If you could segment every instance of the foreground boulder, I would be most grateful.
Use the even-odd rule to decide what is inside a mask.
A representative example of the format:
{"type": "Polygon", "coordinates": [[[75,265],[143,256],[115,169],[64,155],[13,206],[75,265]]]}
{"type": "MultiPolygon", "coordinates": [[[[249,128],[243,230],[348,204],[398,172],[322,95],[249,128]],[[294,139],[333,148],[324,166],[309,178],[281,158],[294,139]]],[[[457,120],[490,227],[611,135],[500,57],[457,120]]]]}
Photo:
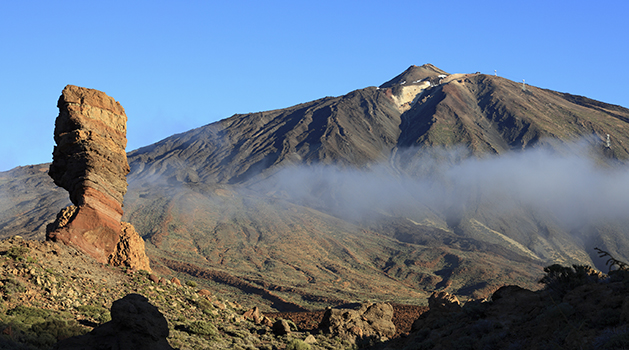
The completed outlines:
{"type": "Polygon", "coordinates": [[[57,185],[67,190],[73,205],[62,210],[58,215],[56,221],[47,227],[47,239],[75,246],[101,263],[125,266],[150,271],[149,262],[144,250],[144,242],[130,224],[121,225],[123,199],[127,189],[126,175],[130,172],[126,154],[126,115],[121,105],[112,98],[100,91],[69,85],[64,89],[58,102],[59,114],[56,120],[54,136],[56,144],[53,153],[53,160],[48,173],[57,185]]]}
{"type": "Polygon", "coordinates": [[[395,326],[392,321],[393,315],[393,307],[387,303],[363,303],[356,309],[327,309],[319,326],[319,328],[325,332],[352,340],[358,341],[363,340],[376,340],[381,341],[392,337],[395,333],[395,326]]]}
{"type": "Polygon", "coordinates": [[[138,294],[130,294],[112,303],[111,314],[112,320],[97,327],[87,334],[66,339],[58,343],[54,349],[61,350],[95,349],[110,350],[116,349],[153,350],[160,350],[173,349],[166,340],[169,334],[168,324],[165,318],[156,307],[149,303],[147,298],[138,294]]]}

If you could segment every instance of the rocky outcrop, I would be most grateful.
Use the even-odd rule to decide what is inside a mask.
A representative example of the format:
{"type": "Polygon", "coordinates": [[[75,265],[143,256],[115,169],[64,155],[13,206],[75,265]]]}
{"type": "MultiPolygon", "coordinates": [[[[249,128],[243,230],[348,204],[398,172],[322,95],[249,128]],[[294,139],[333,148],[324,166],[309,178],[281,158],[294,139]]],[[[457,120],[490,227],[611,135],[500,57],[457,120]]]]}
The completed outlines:
{"type": "Polygon", "coordinates": [[[112,320],[96,328],[86,335],[69,338],[58,343],[54,349],[61,350],[90,349],[111,349],[160,350],[173,349],[166,339],[169,334],[168,324],[165,318],[154,305],[150,304],[147,298],[138,294],[130,294],[112,303],[111,314],[112,320]]]}
{"type": "Polygon", "coordinates": [[[392,337],[395,333],[395,326],[392,321],[393,315],[393,307],[387,303],[365,303],[355,310],[349,309],[327,309],[319,326],[325,332],[347,338],[353,340],[385,340],[392,337]]]}
{"type": "Polygon", "coordinates": [[[125,151],[126,143],[126,115],[121,105],[112,98],[100,91],[67,85],[58,102],[59,114],[56,120],[54,136],[56,144],[53,153],[53,160],[48,173],[57,185],[67,190],[73,205],[62,210],[58,215],[56,221],[47,227],[47,239],[60,242],[77,247],[100,262],[127,266],[137,269],[150,270],[148,260],[145,254],[143,241],[130,224],[121,224],[123,199],[127,189],[126,175],[130,172],[125,151]]]}
{"type": "Polygon", "coordinates": [[[135,230],[135,228],[129,223],[121,222],[121,232],[118,243],[113,253],[108,257],[108,263],[114,266],[126,266],[140,270],[151,271],[150,267],[149,260],[145,253],[145,245],[144,241],[135,230]]]}
{"type": "Polygon", "coordinates": [[[457,297],[454,295],[443,291],[439,292],[434,291],[431,295],[428,300],[429,308],[432,311],[436,310],[447,311],[458,311],[461,307],[460,303],[457,297]]]}

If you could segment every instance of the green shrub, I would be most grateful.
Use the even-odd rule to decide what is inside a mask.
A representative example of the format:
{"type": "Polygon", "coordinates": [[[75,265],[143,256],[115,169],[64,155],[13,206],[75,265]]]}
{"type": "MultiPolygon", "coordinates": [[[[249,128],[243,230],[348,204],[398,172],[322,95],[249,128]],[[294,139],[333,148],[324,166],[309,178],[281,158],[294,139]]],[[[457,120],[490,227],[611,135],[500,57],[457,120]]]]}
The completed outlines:
{"type": "Polygon", "coordinates": [[[69,320],[69,321],[58,319],[53,319],[47,321],[35,324],[31,328],[32,332],[38,335],[40,339],[53,339],[52,344],[44,344],[52,346],[59,340],[65,339],[74,336],[86,334],[88,330],[82,327],[74,320],[69,320]]]}
{"type": "Polygon", "coordinates": [[[218,335],[218,331],[214,325],[209,322],[203,321],[195,321],[188,325],[185,330],[189,333],[201,335],[208,336],[212,338],[218,335]]]}
{"type": "Polygon", "coordinates": [[[545,276],[538,282],[544,284],[545,284],[547,289],[563,294],[581,285],[597,282],[601,277],[601,273],[586,265],[574,265],[572,267],[565,267],[558,264],[554,264],[544,268],[545,276]]]}
{"type": "Polygon", "coordinates": [[[111,320],[111,315],[108,309],[101,307],[90,305],[82,305],[76,308],[83,316],[90,318],[100,323],[100,324],[105,323],[111,320]]]}
{"type": "Polygon", "coordinates": [[[21,261],[24,260],[24,256],[31,250],[29,248],[20,246],[15,246],[10,248],[7,252],[7,256],[15,260],[21,261]]]}
{"type": "MultiPolygon", "coordinates": [[[[87,329],[79,325],[75,320],[71,319],[72,315],[49,310],[23,306],[21,305],[9,310],[2,316],[2,324],[8,326],[12,331],[12,338],[16,343],[9,346],[8,348],[19,348],[29,349],[38,348],[50,348],[58,341],[66,338],[87,333],[87,329]],[[21,344],[19,347],[15,344],[21,344]]],[[[4,349],[1,343],[0,349],[4,349]]]]}
{"type": "Polygon", "coordinates": [[[7,278],[7,279],[2,281],[3,285],[1,289],[4,293],[5,294],[9,296],[14,294],[18,294],[22,293],[26,291],[26,288],[23,283],[16,279],[11,278],[7,278]]]}
{"type": "Polygon", "coordinates": [[[205,298],[200,298],[192,301],[193,304],[206,315],[212,315],[212,310],[214,310],[214,307],[210,301],[205,298]]]}
{"type": "Polygon", "coordinates": [[[28,307],[19,305],[14,308],[7,311],[5,315],[13,316],[15,320],[21,322],[25,324],[32,324],[44,321],[52,315],[48,310],[32,307],[28,307]]]}
{"type": "Polygon", "coordinates": [[[194,281],[188,280],[187,282],[186,280],[186,285],[192,287],[192,288],[196,288],[197,287],[197,283],[194,281]]]}
{"type": "Polygon", "coordinates": [[[298,339],[293,339],[287,344],[286,349],[287,350],[310,350],[310,345],[302,340],[298,339]]]}

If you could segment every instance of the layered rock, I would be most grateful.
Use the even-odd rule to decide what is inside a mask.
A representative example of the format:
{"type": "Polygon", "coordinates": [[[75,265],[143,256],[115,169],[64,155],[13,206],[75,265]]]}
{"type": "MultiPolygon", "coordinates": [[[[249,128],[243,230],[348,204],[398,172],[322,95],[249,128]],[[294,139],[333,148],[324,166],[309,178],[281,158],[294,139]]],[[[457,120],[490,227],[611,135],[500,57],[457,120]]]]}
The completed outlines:
{"type": "Polygon", "coordinates": [[[126,176],[130,171],[125,150],[126,144],[126,124],[127,118],[124,110],[118,102],[101,91],[68,85],[63,91],[58,103],[59,115],[56,119],[54,137],[56,144],[53,153],[53,162],[48,173],[57,185],[67,190],[74,205],[64,209],[59,213],[56,221],[47,227],[47,239],[75,246],[100,262],[127,266],[139,269],[150,270],[148,260],[144,251],[144,243],[130,224],[121,225],[123,199],[127,189],[126,176]]]}

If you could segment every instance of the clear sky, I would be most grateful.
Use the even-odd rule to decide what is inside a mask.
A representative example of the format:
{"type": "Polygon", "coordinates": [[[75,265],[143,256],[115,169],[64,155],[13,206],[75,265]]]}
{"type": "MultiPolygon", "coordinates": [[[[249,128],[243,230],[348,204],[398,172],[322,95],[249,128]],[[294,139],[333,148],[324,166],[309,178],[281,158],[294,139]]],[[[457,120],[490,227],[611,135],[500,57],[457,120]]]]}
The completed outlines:
{"type": "Polygon", "coordinates": [[[18,166],[52,161],[54,121],[58,113],[56,103],[64,85],[71,84],[101,90],[121,103],[128,116],[128,151],[153,143],[173,134],[211,123],[235,114],[282,108],[327,96],[338,96],[356,89],[379,85],[413,65],[431,63],[450,73],[492,73],[536,86],[584,96],[629,108],[629,4],[626,0],[594,1],[338,1],[238,1],[58,1],[0,0],[0,172],[18,166]]]}

